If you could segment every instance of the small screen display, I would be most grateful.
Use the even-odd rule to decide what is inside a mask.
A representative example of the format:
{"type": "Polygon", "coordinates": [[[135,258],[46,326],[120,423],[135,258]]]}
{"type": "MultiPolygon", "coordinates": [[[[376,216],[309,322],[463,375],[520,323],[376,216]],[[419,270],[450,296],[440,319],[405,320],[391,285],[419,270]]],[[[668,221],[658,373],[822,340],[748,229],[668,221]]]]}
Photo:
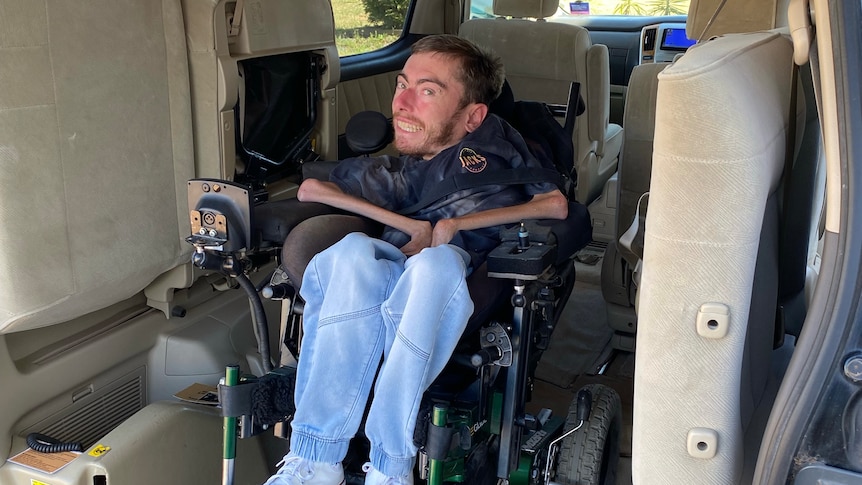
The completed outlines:
{"type": "Polygon", "coordinates": [[[682,51],[695,44],[695,40],[687,38],[685,28],[668,28],[664,30],[661,45],[661,49],[668,50],[677,50],[682,51]]]}

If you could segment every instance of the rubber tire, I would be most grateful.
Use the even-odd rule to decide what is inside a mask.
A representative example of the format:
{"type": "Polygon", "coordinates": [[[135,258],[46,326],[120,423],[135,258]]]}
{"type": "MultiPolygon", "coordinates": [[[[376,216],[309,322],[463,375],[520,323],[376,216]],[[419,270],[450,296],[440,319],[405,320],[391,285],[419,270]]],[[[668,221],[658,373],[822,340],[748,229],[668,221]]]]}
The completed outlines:
{"type": "MultiPolygon", "coordinates": [[[[580,429],[564,439],[561,444],[558,465],[556,471],[556,481],[561,484],[572,485],[615,485],[620,451],[620,439],[622,424],[622,413],[620,397],[614,389],[601,384],[590,384],[582,387],[592,393],[592,404],[589,418],[580,429]]],[[[577,396],[570,405],[564,430],[571,430],[576,426],[577,396]]]]}

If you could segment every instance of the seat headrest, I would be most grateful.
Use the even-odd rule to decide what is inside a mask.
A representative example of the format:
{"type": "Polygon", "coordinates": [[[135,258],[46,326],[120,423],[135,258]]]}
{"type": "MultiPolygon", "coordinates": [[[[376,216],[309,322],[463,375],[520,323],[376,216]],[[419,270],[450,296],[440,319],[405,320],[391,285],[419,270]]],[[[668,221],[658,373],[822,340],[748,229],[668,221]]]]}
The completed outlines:
{"type": "Polygon", "coordinates": [[[730,33],[744,33],[769,30],[787,26],[787,12],[789,0],[729,0],[722,6],[722,0],[691,0],[686,25],[686,33],[689,38],[698,40],[705,40],[713,37],[730,33]],[[719,7],[721,9],[710,25],[711,20],[719,7]]]}
{"type": "Polygon", "coordinates": [[[558,1],[544,0],[493,0],[492,10],[495,15],[500,16],[508,16],[516,18],[532,18],[541,19],[552,16],[556,11],[559,5],[558,1]]]}

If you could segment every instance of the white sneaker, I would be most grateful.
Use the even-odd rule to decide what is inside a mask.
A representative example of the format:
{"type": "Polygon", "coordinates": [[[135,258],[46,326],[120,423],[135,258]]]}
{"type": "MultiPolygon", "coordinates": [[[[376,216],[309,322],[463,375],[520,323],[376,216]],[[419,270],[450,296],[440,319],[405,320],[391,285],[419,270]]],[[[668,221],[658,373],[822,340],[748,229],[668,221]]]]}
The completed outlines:
{"type": "Polygon", "coordinates": [[[376,469],[369,463],[365,463],[362,467],[362,471],[366,472],[365,485],[413,485],[414,482],[412,474],[405,476],[392,477],[386,476],[381,472],[376,469]]]}
{"type": "Polygon", "coordinates": [[[343,467],[339,464],[333,464],[311,461],[289,452],[279,464],[280,469],[263,484],[266,485],[345,485],[343,467]]]}

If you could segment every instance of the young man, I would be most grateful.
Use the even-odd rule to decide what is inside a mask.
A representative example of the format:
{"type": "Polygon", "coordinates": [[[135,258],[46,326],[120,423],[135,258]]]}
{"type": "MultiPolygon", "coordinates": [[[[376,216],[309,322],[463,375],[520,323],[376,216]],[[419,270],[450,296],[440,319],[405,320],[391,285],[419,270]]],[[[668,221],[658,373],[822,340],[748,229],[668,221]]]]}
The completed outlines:
{"type": "Polygon", "coordinates": [[[431,36],[418,41],[398,78],[392,106],[396,146],[402,157],[357,158],[341,162],[327,182],[308,179],[299,187],[299,200],[320,202],[373,219],[387,226],[380,240],[354,232],[313,258],[305,271],[300,292],[305,301],[304,333],[295,389],[296,410],[292,424],[291,449],[279,471],[266,483],[270,485],[337,485],[345,482],[341,464],[351,439],[358,430],[373,384],[374,394],[364,430],[371,444],[370,462],[364,466],[367,484],[411,484],[416,449],[412,438],[421,397],[449,359],[474,308],[464,280],[498,242],[500,226],[533,218],[566,218],[568,202],[553,184],[489,185],[457,191],[405,217],[395,212],[415,204],[439,182],[456,174],[477,174],[520,167],[541,167],[518,133],[501,119],[488,113],[488,106],[499,94],[504,79],[501,62],[467,41],[454,36],[431,36]]]}

